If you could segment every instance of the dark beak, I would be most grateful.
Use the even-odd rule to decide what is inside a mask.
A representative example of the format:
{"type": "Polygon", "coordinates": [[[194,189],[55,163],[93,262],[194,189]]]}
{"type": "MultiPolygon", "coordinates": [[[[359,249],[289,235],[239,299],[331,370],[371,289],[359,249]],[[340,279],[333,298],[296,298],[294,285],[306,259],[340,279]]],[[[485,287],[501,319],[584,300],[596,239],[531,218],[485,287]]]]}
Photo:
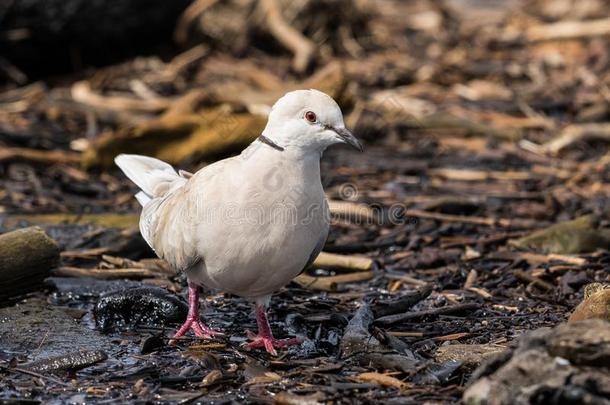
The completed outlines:
{"type": "Polygon", "coordinates": [[[330,129],[334,131],[345,143],[353,147],[361,152],[363,151],[363,146],[359,141],[350,131],[345,128],[337,127],[331,127],[330,129]]]}

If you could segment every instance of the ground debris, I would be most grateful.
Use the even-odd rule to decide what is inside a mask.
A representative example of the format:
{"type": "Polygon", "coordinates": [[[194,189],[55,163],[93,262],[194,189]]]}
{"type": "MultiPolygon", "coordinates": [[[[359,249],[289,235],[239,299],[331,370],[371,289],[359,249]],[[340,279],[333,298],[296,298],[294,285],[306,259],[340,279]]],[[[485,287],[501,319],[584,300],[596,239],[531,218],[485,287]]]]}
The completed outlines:
{"type": "MultiPolygon", "coordinates": [[[[32,43],[38,33],[4,27],[0,38],[0,232],[38,225],[59,245],[60,258],[49,279],[13,306],[0,308],[0,401],[162,403],[459,403],[475,366],[482,361],[487,377],[520,358],[516,341],[531,331],[562,325],[573,313],[569,328],[580,327],[578,317],[604,316],[606,293],[589,294],[588,284],[608,284],[609,254],[610,154],[608,150],[610,38],[607,34],[608,6],[602,1],[535,0],[531,1],[429,0],[196,0],[175,21],[174,43],[158,44],[159,49],[137,48],[139,56],[114,63],[116,47],[95,46],[94,50],[108,65],[91,64],[90,51],[78,45],[100,38],[63,38],[61,52],[47,57],[53,46],[30,55],[54,60],[33,70],[11,55],[22,45],[32,43]],[[324,252],[342,255],[324,257],[271,298],[270,324],[276,337],[298,336],[305,343],[280,352],[275,359],[241,346],[256,326],[250,301],[213,290],[201,295],[202,320],[226,334],[208,341],[188,335],[172,347],[167,344],[184,315],[185,276],[161,262],[138,233],[140,205],[134,198],[136,189],[112,164],[116,153],[142,153],[170,160],[185,179],[219,158],[235,154],[260,133],[273,102],[286,90],[316,88],[335,96],[345,116],[345,124],[366,146],[362,155],[339,147],[327,149],[322,160],[322,181],[331,212],[331,228],[324,252]],[[25,364],[81,351],[105,352],[109,359],[82,369],[54,375],[26,371],[25,364]],[[380,375],[396,379],[385,385],[372,380],[380,375]],[[104,330],[96,324],[97,303],[104,330]],[[483,361],[491,353],[505,347],[504,352],[483,361]],[[126,292],[135,287],[142,300],[126,292]]],[[[526,377],[567,370],[573,378],[541,384],[511,376],[512,389],[534,386],[535,402],[560,403],[577,397],[594,404],[607,397],[607,382],[599,377],[605,344],[578,330],[586,339],[566,339],[527,346],[538,371],[526,370],[526,377]]],[[[133,19],[113,19],[112,31],[122,31],[133,19]]],[[[7,16],[25,6],[12,1],[7,16]]],[[[90,35],[103,29],[104,15],[90,35]]],[[[143,13],[155,12],[156,0],[143,13]]],[[[135,12],[138,25],[147,18],[135,12]]]]}
{"type": "Polygon", "coordinates": [[[606,367],[610,358],[610,324],[600,320],[591,320],[562,325],[550,330],[539,330],[531,333],[520,339],[518,346],[513,350],[485,364],[475,372],[470,386],[463,395],[466,404],[527,404],[542,400],[546,403],[564,403],[568,400],[584,403],[606,403],[610,393],[607,389],[609,380],[606,367]]]}
{"type": "Polygon", "coordinates": [[[160,326],[168,324],[176,324],[181,322],[185,319],[188,309],[185,302],[168,291],[158,287],[149,286],[128,288],[103,294],[98,301],[94,309],[95,320],[99,327],[105,331],[114,328],[132,328],[138,326],[160,326]]]}
{"type": "Polygon", "coordinates": [[[107,359],[108,357],[106,353],[102,351],[79,351],[70,353],[38,360],[34,362],[24,364],[21,367],[28,370],[40,373],[49,373],[70,371],[74,371],[82,369],[107,359]]]}

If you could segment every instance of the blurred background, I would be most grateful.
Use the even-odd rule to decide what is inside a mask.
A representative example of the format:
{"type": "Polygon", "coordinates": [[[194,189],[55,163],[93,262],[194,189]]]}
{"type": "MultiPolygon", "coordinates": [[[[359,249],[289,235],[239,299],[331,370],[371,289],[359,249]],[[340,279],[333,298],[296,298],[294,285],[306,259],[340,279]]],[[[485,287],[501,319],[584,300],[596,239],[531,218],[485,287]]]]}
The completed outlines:
{"type": "MultiPolygon", "coordinates": [[[[599,0],[489,1],[465,0],[429,1],[357,0],[113,1],[109,0],[5,1],[0,8],[0,141],[4,150],[0,156],[6,191],[0,199],[4,211],[101,211],[117,207],[108,191],[120,188],[97,174],[112,167],[112,158],[121,151],[153,155],[189,169],[239,151],[259,134],[270,106],[284,92],[298,88],[318,88],[338,99],[347,117],[347,124],[365,141],[409,151],[424,165],[432,146],[464,153],[468,150],[502,153],[553,156],[560,154],[576,160],[603,156],[609,135],[609,108],[608,3],[599,0]],[[10,182],[24,170],[36,178],[36,183],[10,182]],[[53,195],[59,185],[66,196],[53,195]],[[40,168],[52,166],[55,176],[40,168]],[[485,149],[502,142],[503,148],[485,149]]],[[[410,188],[391,183],[388,192],[410,193],[410,188]]],[[[402,171],[417,170],[415,162],[404,161],[402,171]]],[[[507,158],[501,163],[516,167],[525,163],[507,158]]]]}
{"type": "MultiPolygon", "coordinates": [[[[0,233],[38,224],[59,246],[54,266],[0,267],[0,305],[42,288],[24,305],[0,309],[0,355],[1,367],[33,361],[77,348],[103,350],[109,360],[75,375],[88,391],[80,396],[52,380],[46,391],[27,385],[23,374],[12,374],[0,396],[81,401],[106,397],[194,402],[193,393],[215,399],[270,402],[276,394],[298,388],[318,396],[306,402],[287,396],[278,403],[314,403],[353,395],[374,402],[403,394],[404,403],[460,401],[473,370],[489,355],[503,350],[525,331],[563,323],[587,293],[585,285],[609,283],[610,243],[610,1],[596,0],[0,0],[0,233]],[[155,156],[189,172],[239,152],[261,133],[271,106],[285,92],[301,88],[322,90],[337,100],[346,116],[346,124],[366,145],[363,155],[340,147],[328,149],[323,160],[323,180],[334,220],[324,252],[346,256],[319,263],[274,297],[273,328],[311,340],[273,363],[237,350],[239,340],[227,340],[183,356],[164,345],[164,314],[142,320],[137,314],[175,304],[175,295],[185,293],[185,280],[156,258],[138,233],[139,206],[133,197],[137,189],[114,167],[113,157],[124,152],[155,156]],[[345,347],[352,319],[367,319],[364,347],[384,356],[360,358],[345,347]],[[145,302],[121,293],[127,287],[137,287],[145,302]],[[121,314],[116,299],[135,311],[121,314]],[[120,327],[146,322],[123,334],[120,327]],[[307,374],[312,364],[324,371],[307,374]],[[352,318],[356,310],[372,313],[352,318]],[[101,300],[110,290],[119,294],[101,300]],[[25,275],[16,284],[13,274],[25,275]]],[[[539,363],[520,358],[522,381],[468,394],[480,400],[482,391],[511,404],[520,388],[542,383],[560,404],[572,383],[593,403],[607,393],[607,375],[598,369],[580,383],[536,374],[543,364],[554,364],[554,355],[539,363]]],[[[247,301],[210,292],[206,318],[232,336],[242,336],[241,326],[254,326],[247,301]]],[[[609,288],[593,306],[576,317],[608,317],[609,288]]],[[[4,249],[0,240],[0,256],[24,257],[24,251],[4,249]]],[[[535,399],[536,389],[521,392],[537,404],[535,399]]],[[[572,364],[588,364],[574,357],[572,364]]]]}
{"type": "MultiPolygon", "coordinates": [[[[172,1],[112,0],[26,1],[4,1],[0,7],[0,132],[2,172],[7,183],[0,201],[5,211],[94,211],[117,207],[108,200],[109,179],[89,175],[112,167],[112,158],[119,152],[150,154],[188,168],[237,152],[259,134],[270,106],[282,94],[294,88],[318,88],[338,99],[346,114],[348,125],[362,138],[375,145],[391,145],[413,150],[420,162],[438,133],[466,135],[468,142],[460,142],[457,154],[492,143],[511,142],[513,153],[556,154],[562,152],[574,159],[603,155],[610,129],[606,123],[594,128],[585,124],[609,121],[608,3],[600,0],[488,1],[464,0],[430,1],[356,0],[172,1]],[[13,184],[15,166],[30,172],[38,182],[13,184]],[[54,196],[54,189],[59,185],[70,194],[94,196],[94,201],[54,196]],[[28,170],[11,164],[16,161],[26,162],[28,170]],[[53,166],[54,178],[40,166],[53,166]],[[70,172],[62,165],[72,163],[70,172]]],[[[442,136],[442,147],[451,149],[454,136],[442,136]]]]}

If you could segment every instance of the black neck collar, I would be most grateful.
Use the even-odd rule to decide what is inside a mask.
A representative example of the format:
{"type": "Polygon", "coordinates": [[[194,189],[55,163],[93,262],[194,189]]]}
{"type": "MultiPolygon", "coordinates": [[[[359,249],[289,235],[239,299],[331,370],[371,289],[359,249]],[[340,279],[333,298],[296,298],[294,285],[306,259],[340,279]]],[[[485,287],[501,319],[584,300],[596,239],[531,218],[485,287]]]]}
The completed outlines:
{"type": "Polygon", "coordinates": [[[261,135],[256,139],[259,141],[266,144],[279,151],[284,151],[284,148],[278,145],[270,139],[264,136],[265,135],[261,135]]]}

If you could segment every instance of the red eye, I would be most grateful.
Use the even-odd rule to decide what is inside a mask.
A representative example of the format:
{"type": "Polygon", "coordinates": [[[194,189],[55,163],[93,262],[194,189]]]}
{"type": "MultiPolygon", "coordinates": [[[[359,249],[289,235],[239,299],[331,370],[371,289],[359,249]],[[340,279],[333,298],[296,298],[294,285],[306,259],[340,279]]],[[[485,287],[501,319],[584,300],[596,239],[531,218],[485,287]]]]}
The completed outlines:
{"type": "Polygon", "coordinates": [[[313,123],[316,122],[317,118],[315,113],[311,111],[307,111],[304,116],[306,120],[313,123]]]}

